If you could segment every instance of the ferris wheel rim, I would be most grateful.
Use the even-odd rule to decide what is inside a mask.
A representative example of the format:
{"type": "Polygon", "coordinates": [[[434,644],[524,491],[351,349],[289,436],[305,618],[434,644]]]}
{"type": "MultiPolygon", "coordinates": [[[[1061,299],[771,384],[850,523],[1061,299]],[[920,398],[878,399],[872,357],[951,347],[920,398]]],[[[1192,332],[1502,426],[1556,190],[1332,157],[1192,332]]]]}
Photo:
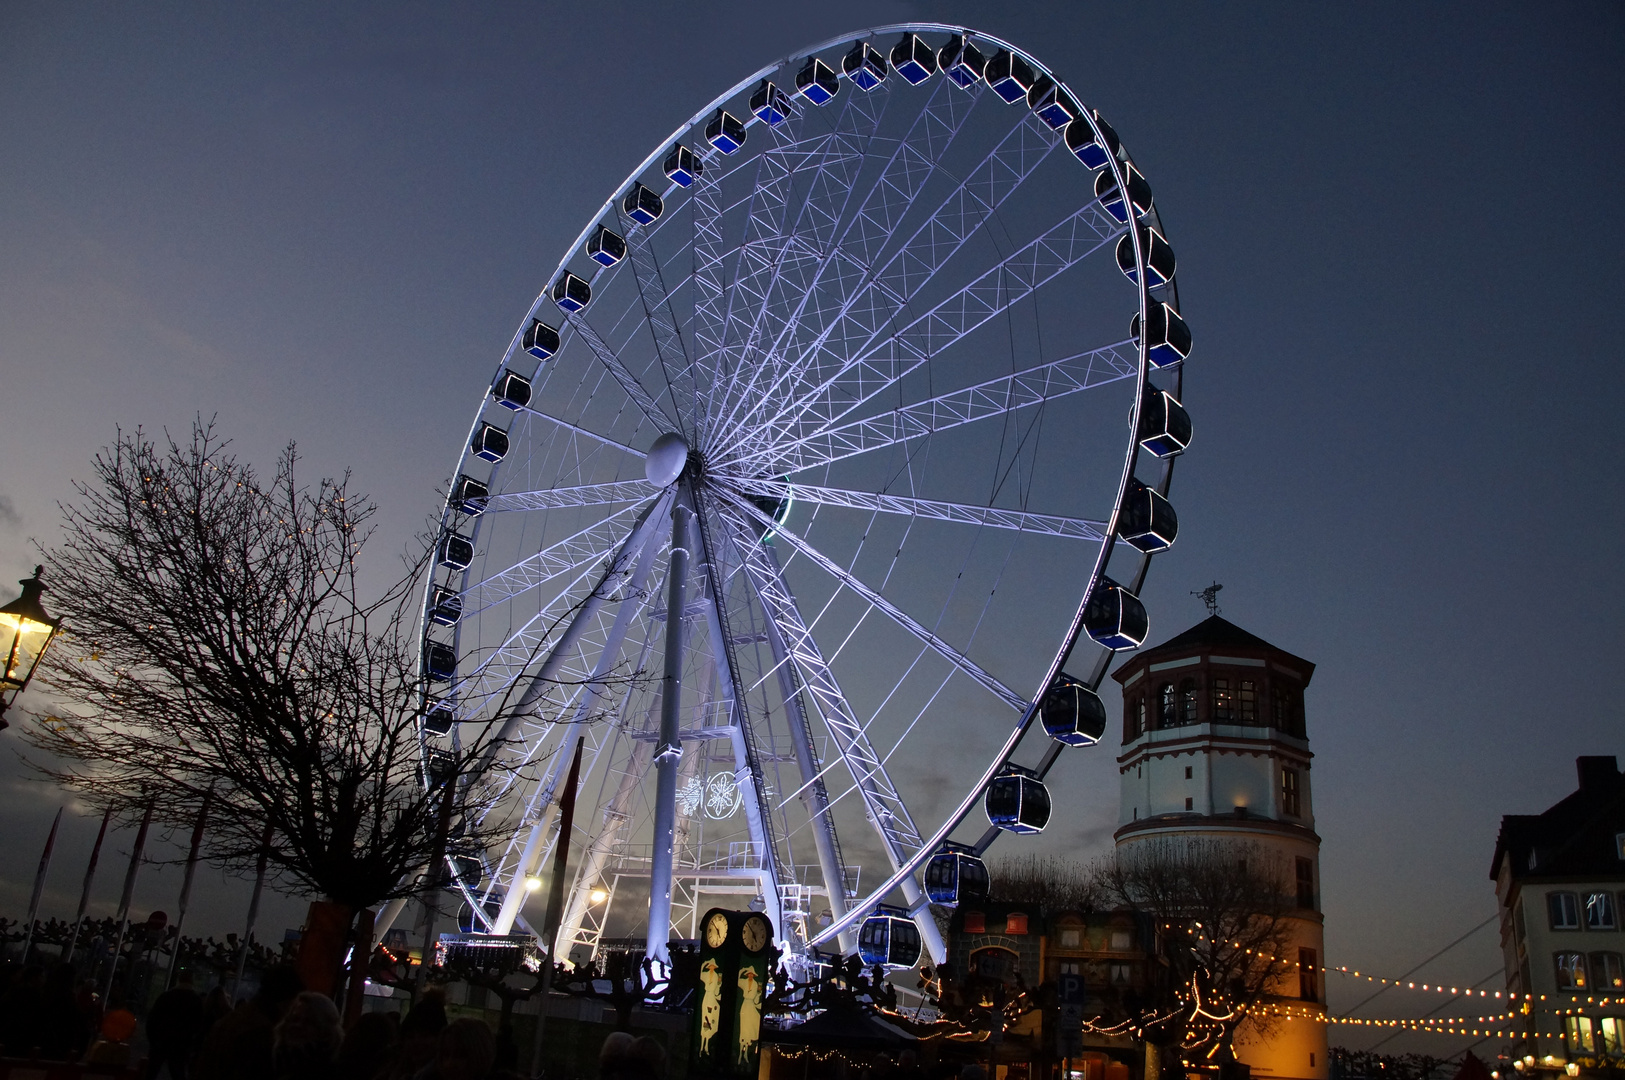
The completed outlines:
{"type": "MultiPolygon", "coordinates": [[[[1121,512],[1139,454],[1139,444],[1131,437],[1111,515],[1104,524],[1104,535],[1066,639],[1035,693],[1026,699],[1028,705],[987,772],[932,839],[922,844],[917,855],[895,873],[887,884],[852,906],[844,925],[849,926],[882,899],[904,878],[916,872],[952,831],[964,822],[990,780],[1008,762],[1031,727],[1045,689],[1052,683],[1078,642],[1084,606],[1101,579],[1113,553],[1121,512]]],[[[943,23],[913,22],[897,23],[841,35],[779,59],[735,84],[683,123],[642,162],[589,219],[548,280],[557,279],[596,227],[613,216],[617,199],[715,109],[737,97],[754,84],[800,60],[841,45],[901,32],[926,32],[963,34],[981,43],[1009,49],[1071,93],[1070,87],[1032,54],[993,35],[964,26],[943,23]]],[[[1130,431],[1137,431],[1149,370],[1144,333],[1137,343],[1137,377],[1130,431]]],[[[499,373],[520,351],[526,325],[548,301],[545,288],[528,310],[499,364],[499,373]]],[[[1146,257],[1139,229],[1131,222],[1128,230],[1141,283],[1146,282],[1146,257]]],[[[1127,190],[1123,160],[1112,154],[1108,164],[1121,190],[1127,190]]],[[[1113,654],[1105,649],[1088,684],[1097,687],[1113,654]]],[[[1142,283],[1138,288],[1141,325],[1145,325],[1150,289],[1142,283]]],[[[1174,458],[1166,458],[1157,487],[1166,495],[1174,458]]],[[[809,947],[828,940],[843,928],[834,924],[808,941],[809,947]]],[[[1144,555],[1133,577],[1137,585],[1144,577],[1151,556],[1144,555]]],[[[1183,371],[1180,364],[1170,373],[1177,383],[1183,371]]],[[[1082,115],[1095,127],[1095,117],[1087,109],[1082,115]]],[[[640,453],[633,446],[620,446],[631,454],[640,453]]],[[[477,416],[470,435],[479,429],[480,421],[477,416]]],[[[449,506],[444,521],[453,517],[449,506]]],[[[1177,293],[1172,293],[1177,311],[1177,293]]]]}

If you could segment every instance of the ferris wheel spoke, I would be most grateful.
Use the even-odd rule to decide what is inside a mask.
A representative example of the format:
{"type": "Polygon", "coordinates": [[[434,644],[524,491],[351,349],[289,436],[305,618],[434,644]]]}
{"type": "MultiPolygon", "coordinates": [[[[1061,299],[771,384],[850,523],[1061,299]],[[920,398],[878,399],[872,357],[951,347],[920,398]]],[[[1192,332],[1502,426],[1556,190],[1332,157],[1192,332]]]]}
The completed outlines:
{"type": "MultiPolygon", "coordinates": [[[[857,285],[843,287],[839,271],[865,273],[895,229],[897,222],[912,208],[940,158],[962,128],[980,94],[979,86],[968,95],[940,81],[876,178],[853,217],[847,221],[839,238],[830,243],[826,228],[816,231],[810,239],[817,259],[809,281],[790,292],[793,305],[773,334],[770,347],[758,350],[763,360],[753,367],[748,384],[736,395],[729,422],[755,401],[758,386],[776,386],[787,363],[787,342],[795,335],[812,299],[827,287],[823,278],[833,267],[837,272],[834,295],[847,296],[857,285]]],[[[854,193],[849,183],[840,193],[838,208],[833,197],[826,211],[821,201],[809,203],[832,226],[840,222],[854,193]]],[[[778,311],[777,305],[764,305],[764,313],[778,311]]],[[[862,100],[857,94],[850,101],[862,100]]]]}
{"type": "Polygon", "coordinates": [[[672,430],[674,425],[672,419],[651,397],[641,383],[624,364],[616,353],[580,313],[568,314],[567,321],[598,359],[611,373],[630,399],[635,403],[649,420],[664,430],[672,430]]]}
{"type": "Polygon", "coordinates": [[[645,479],[513,492],[506,492],[486,497],[485,508],[487,512],[507,512],[569,507],[588,507],[643,500],[656,493],[645,479]]]}
{"type": "Polygon", "coordinates": [[[681,428],[691,440],[697,439],[701,417],[694,372],[657,256],[650,246],[651,237],[647,229],[622,214],[621,221],[647,325],[655,342],[656,350],[678,418],[688,422],[681,428]]]}
{"type": "Polygon", "coordinates": [[[1025,710],[1030,703],[953,646],[946,642],[799,536],[778,523],[748,500],[729,493],[728,500],[734,510],[743,514],[745,518],[773,531],[775,538],[781,537],[836,580],[889,618],[900,627],[931,648],[969,678],[1017,711],[1025,710]]]}
{"type": "Polygon", "coordinates": [[[792,404],[810,394],[816,399],[855,358],[867,351],[905,307],[1021,185],[1060,142],[1056,134],[1028,113],[878,271],[851,274],[855,287],[832,310],[827,324],[804,346],[786,342],[785,351],[802,359],[783,382],[785,390],[776,396],[787,404],[763,426],[778,427],[783,416],[803,411],[792,404]]]}
{"type": "Polygon", "coordinates": [[[801,406],[785,412],[777,422],[794,437],[806,428],[830,427],[973,331],[1095,253],[1110,246],[1124,228],[1092,201],[872,348],[857,355],[804,396],[801,406]]]}
{"type": "Polygon", "coordinates": [[[522,406],[517,411],[524,415],[539,418],[559,427],[592,439],[607,446],[617,449],[640,459],[646,457],[646,453],[620,442],[586,428],[561,419],[546,412],[527,406],[522,406]]]}
{"type": "Polygon", "coordinates": [[[1138,373],[1138,345],[1132,339],[1076,354],[864,418],[827,426],[800,438],[749,456],[717,464],[730,473],[795,473],[984,419],[1002,417],[1018,410],[1131,377],[1138,373]]]}
{"type": "Polygon", "coordinates": [[[1007,509],[886,494],[798,484],[777,480],[741,478],[729,483],[741,491],[778,498],[789,497],[814,504],[995,528],[1097,542],[1105,538],[1105,522],[1007,509]]]}
{"type": "Polygon", "coordinates": [[[634,525],[629,520],[640,508],[646,510],[659,493],[648,492],[643,502],[629,505],[534,554],[468,587],[460,594],[464,605],[463,618],[473,615],[545,584],[591,561],[595,561],[624,539],[634,525]]]}

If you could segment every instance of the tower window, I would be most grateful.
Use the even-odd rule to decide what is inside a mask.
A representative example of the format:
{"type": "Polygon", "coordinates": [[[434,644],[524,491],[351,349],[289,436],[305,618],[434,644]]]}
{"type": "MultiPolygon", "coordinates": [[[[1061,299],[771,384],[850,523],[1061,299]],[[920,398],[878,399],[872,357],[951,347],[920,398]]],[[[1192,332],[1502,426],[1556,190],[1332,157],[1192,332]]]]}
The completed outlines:
{"type": "Polygon", "coordinates": [[[1174,685],[1170,682],[1161,684],[1158,691],[1159,703],[1159,727],[1164,728],[1176,726],[1175,699],[1174,685]]]}
{"type": "Polygon", "coordinates": [[[1186,766],[1184,770],[1184,778],[1187,780],[1193,779],[1193,768],[1190,766],[1186,766]]]}
{"type": "Polygon", "coordinates": [[[1193,797],[1186,797],[1184,801],[1185,804],[1184,809],[1187,811],[1193,811],[1193,797]]]}
{"type": "Polygon", "coordinates": [[[1240,723],[1251,725],[1258,723],[1258,708],[1256,684],[1253,680],[1240,680],[1237,701],[1240,723]]]}
{"type": "Polygon", "coordinates": [[[1182,723],[1187,725],[1197,723],[1196,683],[1194,679],[1187,678],[1180,683],[1180,699],[1182,723]]]}
{"type": "Polygon", "coordinates": [[[1300,780],[1298,770],[1285,767],[1282,771],[1282,794],[1281,801],[1283,814],[1292,817],[1301,817],[1300,780]]]}
{"type": "Polygon", "coordinates": [[[1318,958],[1315,949],[1299,948],[1299,963],[1300,999],[1307,1001],[1318,1001],[1318,958]]]}
{"type": "Polygon", "coordinates": [[[1315,902],[1312,859],[1304,857],[1297,857],[1295,861],[1296,894],[1297,904],[1300,908],[1315,909],[1315,902]]]}
{"type": "Polygon", "coordinates": [[[1137,737],[1146,731],[1147,709],[1145,699],[1143,697],[1136,699],[1134,704],[1133,721],[1133,737],[1137,737]]]}
{"type": "Polygon", "coordinates": [[[1212,679],[1212,698],[1213,720],[1216,723],[1228,722],[1234,719],[1234,701],[1229,679],[1220,677],[1212,679]]]}

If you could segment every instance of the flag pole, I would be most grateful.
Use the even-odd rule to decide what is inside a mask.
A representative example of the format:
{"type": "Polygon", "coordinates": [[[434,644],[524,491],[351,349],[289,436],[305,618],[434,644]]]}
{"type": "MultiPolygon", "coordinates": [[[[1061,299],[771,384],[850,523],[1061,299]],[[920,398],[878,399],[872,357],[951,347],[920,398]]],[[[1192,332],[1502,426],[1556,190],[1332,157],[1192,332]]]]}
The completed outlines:
{"type": "Polygon", "coordinates": [[[62,962],[71,962],[76,951],[77,939],[87,911],[91,889],[101,849],[113,810],[108,809],[104,814],[89,860],[84,878],[82,892],[72,932],[62,962]]]}
{"type": "Polygon", "coordinates": [[[255,883],[251,895],[243,938],[240,945],[232,991],[234,1000],[240,991],[248,953],[250,940],[255,926],[266,874],[271,836],[271,826],[267,823],[262,839],[256,867],[255,883]]]}
{"type": "Polygon", "coordinates": [[[555,954],[559,927],[562,917],[564,886],[577,792],[577,785],[584,743],[583,737],[578,740],[560,808],[560,825],[555,841],[554,864],[541,936],[546,953],[539,993],[540,998],[531,1072],[536,1075],[541,1071],[548,1003],[557,962],[555,954]]]}
{"type": "Polygon", "coordinates": [[[22,955],[22,964],[26,967],[35,932],[35,925],[39,905],[63,811],[60,807],[57,811],[41,856],[37,871],[27,915],[27,928],[22,955]]]}
{"type": "Polygon", "coordinates": [[[108,1003],[115,979],[119,957],[126,934],[129,910],[133,897],[133,892],[153,813],[154,801],[149,799],[131,854],[120,903],[116,917],[117,933],[111,959],[110,967],[102,998],[105,1008],[108,1003]]]}
{"type": "Polygon", "coordinates": [[[164,984],[166,990],[172,985],[177,969],[181,946],[181,934],[190,898],[202,838],[212,797],[212,787],[205,792],[191,837],[188,857],[178,904],[177,916],[174,927],[175,938],[169,965],[164,984]]]}

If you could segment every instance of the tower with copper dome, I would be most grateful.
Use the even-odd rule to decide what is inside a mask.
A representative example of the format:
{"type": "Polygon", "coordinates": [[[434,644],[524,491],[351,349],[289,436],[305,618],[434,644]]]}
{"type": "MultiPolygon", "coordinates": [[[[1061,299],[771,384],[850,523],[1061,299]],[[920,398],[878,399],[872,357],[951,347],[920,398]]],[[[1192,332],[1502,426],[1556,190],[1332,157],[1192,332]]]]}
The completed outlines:
{"type": "Polygon", "coordinates": [[[1256,1077],[1278,1080],[1323,1080],[1328,1075],[1319,879],[1320,839],[1314,828],[1310,752],[1305,723],[1304,696],[1315,666],[1215,615],[1164,643],[1136,654],[1113,674],[1123,690],[1120,823],[1114,837],[1120,853],[1152,840],[1202,839],[1250,844],[1278,856],[1295,880],[1293,978],[1279,990],[1302,1018],[1278,1026],[1266,1039],[1238,1031],[1236,1053],[1256,1077]]]}

